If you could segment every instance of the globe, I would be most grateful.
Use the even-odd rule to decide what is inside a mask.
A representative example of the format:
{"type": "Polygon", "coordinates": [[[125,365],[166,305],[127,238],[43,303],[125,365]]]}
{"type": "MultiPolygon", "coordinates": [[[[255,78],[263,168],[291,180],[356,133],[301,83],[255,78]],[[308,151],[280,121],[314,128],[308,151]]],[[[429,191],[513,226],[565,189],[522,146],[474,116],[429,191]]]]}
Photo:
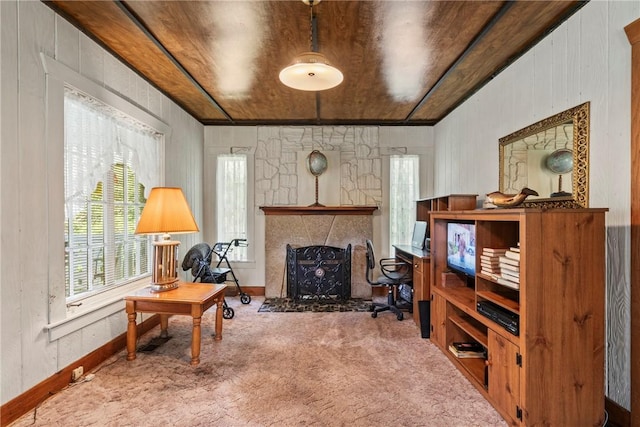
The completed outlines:
{"type": "Polygon", "coordinates": [[[309,171],[316,177],[320,175],[326,171],[328,164],[326,156],[317,150],[313,150],[309,155],[307,159],[309,171]]]}
{"type": "Polygon", "coordinates": [[[552,172],[556,174],[564,174],[572,171],[573,167],[573,154],[571,150],[567,149],[559,149],[550,154],[546,159],[545,163],[547,168],[552,172]]]}

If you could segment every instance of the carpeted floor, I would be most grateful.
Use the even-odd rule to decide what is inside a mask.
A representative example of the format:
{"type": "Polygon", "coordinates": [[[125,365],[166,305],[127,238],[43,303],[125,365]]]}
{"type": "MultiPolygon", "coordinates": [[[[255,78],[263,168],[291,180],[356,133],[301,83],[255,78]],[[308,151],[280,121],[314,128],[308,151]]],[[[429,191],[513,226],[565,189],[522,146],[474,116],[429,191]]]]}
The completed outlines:
{"type": "MultiPolygon", "coordinates": [[[[459,427],[506,426],[505,422],[483,397],[430,341],[420,337],[419,328],[410,320],[398,322],[393,314],[381,314],[375,319],[365,312],[323,313],[261,313],[257,311],[264,299],[257,296],[251,304],[243,306],[237,298],[228,298],[227,302],[235,311],[235,318],[224,321],[222,341],[213,341],[215,309],[208,310],[203,317],[201,363],[195,367],[189,366],[192,319],[186,316],[173,316],[169,321],[169,332],[172,338],[151,352],[138,352],[136,360],[128,362],[124,349],[94,370],[92,380],[77,383],[51,397],[15,422],[13,426],[154,426],[330,426],[402,426],[459,427]]],[[[159,327],[139,338],[138,349],[159,335],[159,327]]]]}
{"type": "Polygon", "coordinates": [[[327,300],[313,301],[296,301],[290,298],[266,298],[258,311],[261,312],[344,312],[355,311],[359,312],[366,311],[370,311],[372,300],[352,299],[344,301],[333,301],[327,300]]]}

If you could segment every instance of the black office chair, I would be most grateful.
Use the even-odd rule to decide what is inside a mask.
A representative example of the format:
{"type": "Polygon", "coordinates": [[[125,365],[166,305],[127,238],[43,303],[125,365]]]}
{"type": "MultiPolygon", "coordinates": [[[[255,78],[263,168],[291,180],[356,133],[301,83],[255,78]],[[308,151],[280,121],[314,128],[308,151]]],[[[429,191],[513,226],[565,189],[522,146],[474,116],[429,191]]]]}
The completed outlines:
{"type": "Polygon", "coordinates": [[[387,299],[387,304],[373,302],[371,308],[372,312],[371,316],[376,319],[378,312],[389,311],[395,314],[399,321],[403,320],[403,313],[400,309],[407,309],[412,312],[412,305],[406,294],[413,291],[409,284],[411,280],[411,265],[403,262],[399,262],[393,258],[384,258],[379,261],[380,270],[383,273],[373,282],[373,272],[376,267],[373,245],[371,241],[367,239],[366,244],[367,249],[366,256],[366,280],[372,286],[384,286],[388,288],[387,299]],[[405,295],[405,298],[400,298],[402,302],[396,300],[396,294],[405,295]]]}

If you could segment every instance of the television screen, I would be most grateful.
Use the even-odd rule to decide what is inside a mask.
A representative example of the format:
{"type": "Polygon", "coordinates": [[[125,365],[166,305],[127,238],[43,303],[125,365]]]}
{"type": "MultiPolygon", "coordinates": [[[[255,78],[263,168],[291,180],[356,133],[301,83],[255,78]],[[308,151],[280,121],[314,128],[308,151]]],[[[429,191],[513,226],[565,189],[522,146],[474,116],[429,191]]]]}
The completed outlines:
{"type": "Polygon", "coordinates": [[[476,245],[475,224],[451,222],[447,224],[447,264],[450,269],[463,273],[469,276],[475,276],[476,245]]]}

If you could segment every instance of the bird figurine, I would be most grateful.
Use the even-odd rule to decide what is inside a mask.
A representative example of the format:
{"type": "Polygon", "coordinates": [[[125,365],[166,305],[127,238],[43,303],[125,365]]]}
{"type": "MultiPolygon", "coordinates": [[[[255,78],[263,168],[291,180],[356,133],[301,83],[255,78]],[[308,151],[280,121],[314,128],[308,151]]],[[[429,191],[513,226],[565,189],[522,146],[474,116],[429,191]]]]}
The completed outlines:
{"type": "Polygon", "coordinates": [[[514,207],[520,205],[529,195],[537,196],[539,195],[536,191],[526,187],[523,187],[518,194],[505,194],[501,192],[497,191],[490,193],[486,194],[487,198],[486,201],[493,204],[498,207],[514,207]]]}

